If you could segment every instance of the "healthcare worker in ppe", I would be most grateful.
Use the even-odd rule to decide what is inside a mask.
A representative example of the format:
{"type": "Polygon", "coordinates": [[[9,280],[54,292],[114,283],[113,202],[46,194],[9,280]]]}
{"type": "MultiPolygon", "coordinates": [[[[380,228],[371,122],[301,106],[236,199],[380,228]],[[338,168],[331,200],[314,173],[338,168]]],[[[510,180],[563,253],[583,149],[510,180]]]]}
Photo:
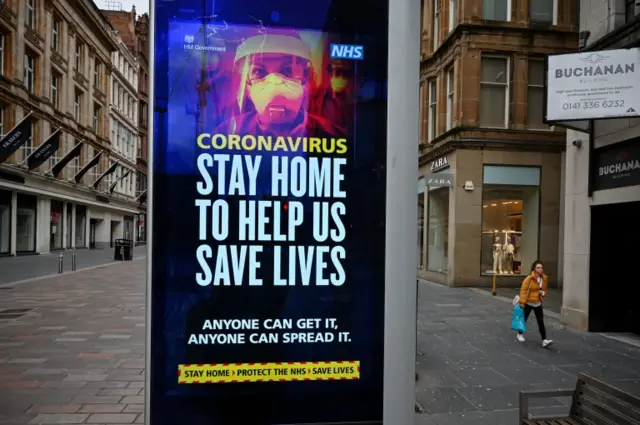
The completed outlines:
{"type": "Polygon", "coordinates": [[[243,135],[248,134],[257,135],[323,137],[345,137],[345,131],[326,118],[309,113],[311,58],[310,47],[298,37],[287,34],[271,34],[267,33],[248,38],[237,49],[233,66],[239,78],[237,98],[239,113],[223,125],[220,132],[243,135]]]}
{"type": "Polygon", "coordinates": [[[313,104],[314,108],[314,113],[323,117],[348,132],[351,132],[351,128],[353,123],[353,82],[354,78],[352,61],[346,61],[342,59],[334,59],[327,67],[327,80],[329,84],[316,93],[313,104]]]}

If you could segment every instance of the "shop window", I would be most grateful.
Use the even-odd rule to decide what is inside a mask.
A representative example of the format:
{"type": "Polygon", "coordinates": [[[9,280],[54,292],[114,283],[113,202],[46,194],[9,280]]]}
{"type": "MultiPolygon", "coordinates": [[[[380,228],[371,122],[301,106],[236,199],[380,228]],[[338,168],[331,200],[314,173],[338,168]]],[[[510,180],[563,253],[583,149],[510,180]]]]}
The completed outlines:
{"type": "Polygon", "coordinates": [[[527,106],[527,126],[531,129],[549,129],[548,125],[544,123],[543,119],[545,86],[544,79],[545,66],[544,61],[540,59],[530,58],[528,62],[527,106]]]}
{"type": "Polygon", "coordinates": [[[487,20],[506,21],[510,21],[511,14],[512,0],[483,0],[483,19],[487,20]]]}
{"type": "Polygon", "coordinates": [[[425,248],[424,243],[424,236],[425,228],[424,224],[425,212],[425,182],[423,178],[418,181],[418,187],[417,204],[418,208],[417,217],[417,241],[418,263],[418,269],[424,269],[425,248]]]}
{"type": "Polygon", "coordinates": [[[481,60],[481,71],[480,116],[480,125],[484,127],[500,127],[504,128],[508,126],[508,114],[507,114],[509,99],[509,60],[507,57],[495,56],[483,56],[481,60]]]}
{"type": "Polygon", "coordinates": [[[449,204],[450,189],[447,187],[428,189],[428,224],[427,242],[428,246],[427,253],[427,266],[428,270],[442,273],[447,272],[448,268],[449,204]]]}
{"type": "Polygon", "coordinates": [[[12,200],[12,193],[8,191],[0,190],[0,254],[9,254],[11,249],[11,222],[12,200]]]}
{"type": "Polygon", "coordinates": [[[536,0],[530,2],[529,7],[529,13],[530,21],[536,23],[555,24],[557,19],[556,17],[557,3],[558,0],[536,0]]]}
{"type": "Polygon", "coordinates": [[[87,210],[85,206],[78,205],[76,206],[75,225],[75,247],[86,247],[86,230],[87,210]]]}
{"type": "Polygon", "coordinates": [[[138,217],[137,238],[137,242],[142,242],[146,241],[146,214],[139,214],[138,217]]]}
{"type": "Polygon", "coordinates": [[[514,275],[527,274],[530,266],[538,257],[538,242],[540,193],[539,189],[540,177],[540,168],[534,167],[499,166],[484,165],[481,256],[481,274],[507,274],[514,275]]]}
{"type": "Polygon", "coordinates": [[[16,236],[16,250],[20,253],[35,252],[36,244],[37,209],[37,197],[18,193],[17,198],[16,236]]]}
{"type": "Polygon", "coordinates": [[[64,242],[63,233],[64,224],[63,221],[64,216],[63,213],[63,202],[59,201],[51,200],[50,227],[50,250],[63,249],[63,240],[64,242]]]}

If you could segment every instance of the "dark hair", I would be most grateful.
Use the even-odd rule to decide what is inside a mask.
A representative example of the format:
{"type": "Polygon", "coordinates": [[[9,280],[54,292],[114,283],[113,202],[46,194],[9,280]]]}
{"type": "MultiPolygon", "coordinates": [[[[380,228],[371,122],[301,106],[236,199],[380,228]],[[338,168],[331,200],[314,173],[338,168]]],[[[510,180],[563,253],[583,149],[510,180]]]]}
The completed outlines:
{"type": "Polygon", "coordinates": [[[544,267],[543,261],[537,260],[533,262],[531,266],[531,272],[533,272],[538,264],[544,267]]]}

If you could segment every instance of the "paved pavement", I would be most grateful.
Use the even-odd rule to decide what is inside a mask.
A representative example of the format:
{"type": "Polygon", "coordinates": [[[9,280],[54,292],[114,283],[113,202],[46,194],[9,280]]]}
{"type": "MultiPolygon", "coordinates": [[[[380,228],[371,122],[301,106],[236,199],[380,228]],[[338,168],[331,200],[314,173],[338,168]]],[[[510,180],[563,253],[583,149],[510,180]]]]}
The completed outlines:
{"type": "MultiPolygon", "coordinates": [[[[594,334],[584,334],[571,331],[555,320],[547,320],[548,336],[557,342],[549,349],[542,349],[534,318],[530,318],[531,331],[527,333],[527,343],[516,343],[514,333],[510,331],[511,305],[508,299],[493,298],[488,292],[465,289],[454,289],[421,281],[419,288],[418,343],[417,366],[420,377],[417,386],[417,400],[426,412],[417,416],[417,425],[517,425],[518,392],[527,389],[574,388],[577,373],[583,372],[602,379],[640,397],[640,349],[594,334]]],[[[570,400],[564,399],[535,400],[532,413],[551,414],[568,411],[570,400]]]]}
{"type": "MultiPolygon", "coordinates": [[[[12,257],[0,257],[0,286],[19,281],[57,274],[58,272],[58,266],[59,254],[63,253],[63,271],[67,272],[71,271],[72,263],[72,250],[65,250],[47,254],[12,257]]],[[[76,266],[77,270],[115,262],[114,261],[114,248],[107,248],[105,249],[80,249],[76,250],[76,266]]],[[[134,249],[134,258],[138,258],[146,255],[146,246],[136,246],[134,249]]]]}
{"type": "MultiPolygon", "coordinates": [[[[0,289],[0,425],[77,423],[94,424],[143,423],[144,367],[144,261],[138,260],[84,270],[73,274],[32,281],[0,289]]],[[[417,400],[425,412],[416,415],[416,425],[517,425],[517,393],[522,389],[571,387],[575,384],[575,373],[584,372],[602,378],[636,394],[640,393],[640,350],[597,335],[581,334],[566,330],[557,322],[548,322],[551,337],[557,341],[551,350],[542,349],[534,331],[526,344],[517,344],[509,327],[511,309],[509,303],[481,292],[465,289],[453,289],[431,283],[420,283],[420,289],[417,400]]],[[[568,399],[551,399],[534,404],[536,410],[548,412],[568,410],[568,399]]]]}
{"type": "Polygon", "coordinates": [[[144,281],[145,260],[134,261],[81,271],[74,274],[29,282],[0,290],[0,424],[60,424],[87,423],[96,424],[143,423],[144,345],[145,314],[144,281]]]}

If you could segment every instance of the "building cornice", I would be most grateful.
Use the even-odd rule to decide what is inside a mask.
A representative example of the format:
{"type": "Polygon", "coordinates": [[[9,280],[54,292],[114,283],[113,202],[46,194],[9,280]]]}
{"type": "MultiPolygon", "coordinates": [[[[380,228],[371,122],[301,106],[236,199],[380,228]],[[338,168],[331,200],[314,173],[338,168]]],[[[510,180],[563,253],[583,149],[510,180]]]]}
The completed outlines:
{"type": "Polygon", "coordinates": [[[88,24],[90,27],[92,34],[99,38],[108,49],[110,51],[114,51],[118,50],[118,43],[114,35],[115,30],[108,20],[95,5],[92,0],[68,0],[69,5],[75,9],[80,15],[86,18],[84,22],[88,24]]]}

